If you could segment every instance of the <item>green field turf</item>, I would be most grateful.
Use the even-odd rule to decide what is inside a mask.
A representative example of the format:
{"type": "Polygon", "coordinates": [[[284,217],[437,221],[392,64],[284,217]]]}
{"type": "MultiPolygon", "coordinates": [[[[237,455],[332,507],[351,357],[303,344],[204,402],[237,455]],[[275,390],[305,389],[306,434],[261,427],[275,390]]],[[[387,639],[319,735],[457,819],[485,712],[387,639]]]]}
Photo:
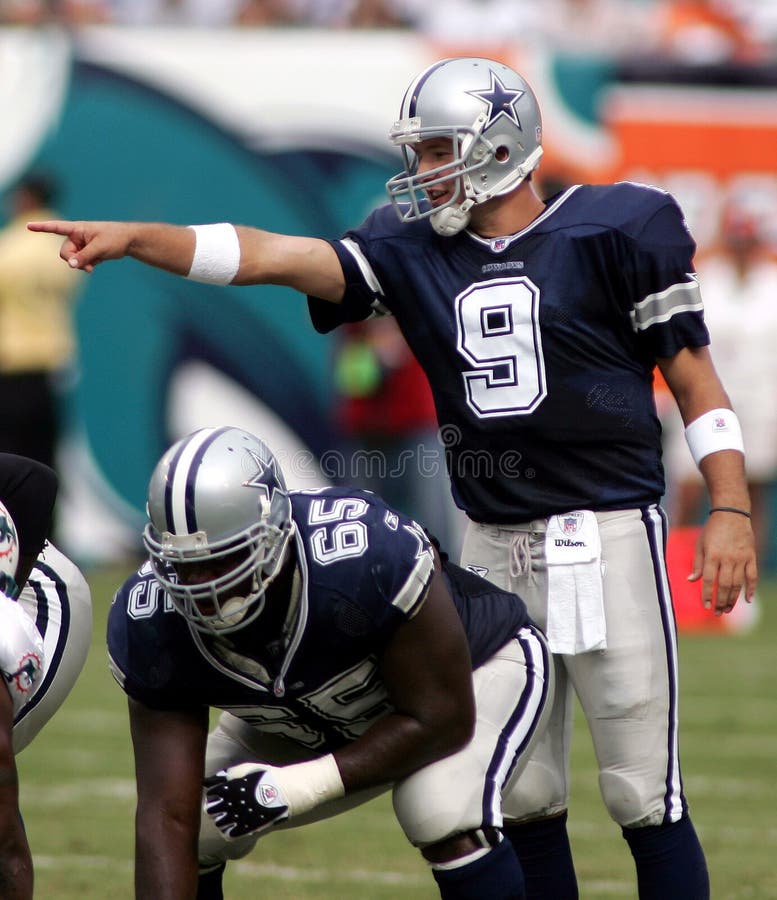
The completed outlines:
{"type": "MultiPolygon", "coordinates": [[[[777,896],[777,788],[777,700],[775,696],[775,645],[777,641],[777,580],[771,579],[760,591],[761,616],[757,628],[745,635],[684,635],[681,641],[682,743],[685,783],[695,822],[708,856],[714,900],[774,900],[777,896]]],[[[95,636],[86,668],[63,708],[19,759],[23,811],[36,867],[36,897],[55,900],[106,900],[132,897],[134,779],[124,697],[108,673],[103,638],[109,598],[128,569],[90,572],[95,612],[95,636]]],[[[268,836],[248,859],[232,865],[226,880],[228,898],[271,897],[275,900],[387,900],[391,898],[430,900],[439,896],[418,854],[406,844],[385,797],[327,823],[268,836]]],[[[636,898],[631,860],[618,828],[608,819],[599,798],[595,766],[585,725],[578,717],[573,755],[573,788],[570,823],[582,900],[636,898]]]]}

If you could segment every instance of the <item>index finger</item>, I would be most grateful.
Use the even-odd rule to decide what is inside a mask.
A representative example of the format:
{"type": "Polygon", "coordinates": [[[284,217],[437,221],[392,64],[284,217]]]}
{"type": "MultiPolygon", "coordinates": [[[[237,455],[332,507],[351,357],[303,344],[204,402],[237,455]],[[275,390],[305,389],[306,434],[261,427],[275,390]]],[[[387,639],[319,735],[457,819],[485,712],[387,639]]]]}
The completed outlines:
{"type": "Polygon", "coordinates": [[[32,221],[27,223],[27,229],[34,232],[43,232],[68,236],[74,230],[76,223],[71,221],[61,220],[47,220],[45,221],[32,221]]]}

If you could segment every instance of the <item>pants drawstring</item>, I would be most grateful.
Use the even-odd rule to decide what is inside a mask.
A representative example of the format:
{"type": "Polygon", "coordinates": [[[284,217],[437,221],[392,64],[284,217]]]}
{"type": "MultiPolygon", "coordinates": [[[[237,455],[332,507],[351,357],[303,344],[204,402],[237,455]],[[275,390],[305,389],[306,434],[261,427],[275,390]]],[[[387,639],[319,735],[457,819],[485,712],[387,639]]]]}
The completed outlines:
{"type": "Polygon", "coordinates": [[[513,580],[525,575],[530,584],[535,582],[535,575],[532,565],[530,532],[525,531],[517,531],[511,541],[509,551],[509,573],[512,587],[513,580]]]}

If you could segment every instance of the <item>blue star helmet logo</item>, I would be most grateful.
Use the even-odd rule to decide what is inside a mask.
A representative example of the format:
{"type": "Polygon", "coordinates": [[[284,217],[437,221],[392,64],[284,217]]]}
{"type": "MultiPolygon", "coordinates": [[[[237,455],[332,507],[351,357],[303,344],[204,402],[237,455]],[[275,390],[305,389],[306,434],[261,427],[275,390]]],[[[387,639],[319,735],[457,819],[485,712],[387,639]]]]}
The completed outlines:
{"type": "Polygon", "coordinates": [[[488,105],[488,117],[483,130],[488,129],[500,116],[504,116],[511,120],[519,130],[523,130],[516,110],[515,105],[524,94],[524,90],[512,90],[505,87],[493,71],[490,72],[491,84],[489,90],[469,91],[467,93],[478,98],[488,105]]]}
{"type": "Polygon", "coordinates": [[[243,486],[257,488],[267,501],[271,503],[278,488],[277,484],[266,484],[265,479],[278,482],[277,473],[276,462],[274,458],[269,462],[264,460],[252,449],[247,449],[248,454],[257,466],[257,470],[254,475],[243,482],[243,486]]]}

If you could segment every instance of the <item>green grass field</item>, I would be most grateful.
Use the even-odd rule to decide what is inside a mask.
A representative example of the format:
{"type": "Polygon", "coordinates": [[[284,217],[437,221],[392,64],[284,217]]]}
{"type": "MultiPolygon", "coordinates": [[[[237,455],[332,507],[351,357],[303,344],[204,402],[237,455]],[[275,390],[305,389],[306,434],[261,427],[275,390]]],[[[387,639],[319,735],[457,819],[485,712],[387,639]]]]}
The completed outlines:
{"type": "MultiPolygon", "coordinates": [[[[777,772],[777,701],[775,697],[775,663],[777,580],[771,579],[760,591],[761,617],[756,629],[746,635],[684,635],[681,642],[682,742],[685,783],[695,822],[707,852],[714,900],[772,900],[777,897],[777,822],[774,779],[777,772]]],[[[19,759],[23,810],[36,867],[36,897],[57,900],[96,900],[132,898],[134,779],[124,696],[108,673],[103,636],[110,597],[128,570],[115,569],[90,573],[95,611],[95,636],[86,668],[63,708],[19,759]]],[[[248,859],[232,865],[226,880],[228,898],[272,897],[276,900],[386,900],[397,897],[430,900],[439,896],[418,854],[407,845],[393,818],[388,798],[381,798],[362,808],[325,823],[268,836],[248,859]]],[[[617,828],[602,809],[590,743],[583,721],[577,720],[573,753],[573,787],[570,821],[582,900],[635,898],[631,858],[617,828]]]]}

